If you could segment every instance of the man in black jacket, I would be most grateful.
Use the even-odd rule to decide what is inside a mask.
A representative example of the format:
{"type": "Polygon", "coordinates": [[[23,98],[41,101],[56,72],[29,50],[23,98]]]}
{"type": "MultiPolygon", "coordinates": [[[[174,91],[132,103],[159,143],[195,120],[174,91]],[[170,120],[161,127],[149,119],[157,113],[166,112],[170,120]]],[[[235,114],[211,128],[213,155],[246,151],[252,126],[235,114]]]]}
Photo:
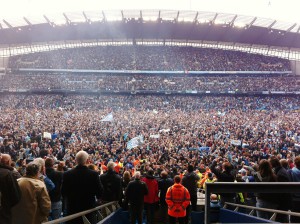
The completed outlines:
{"type": "Polygon", "coordinates": [[[46,173],[47,177],[54,183],[55,187],[52,191],[49,192],[49,194],[51,201],[51,211],[50,215],[52,221],[53,220],[60,218],[62,210],[61,191],[62,181],[63,176],[63,172],[59,172],[55,170],[54,170],[53,166],[54,164],[54,160],[51,158],[47,158],[45,161],[46,173]]]}
{"type": "Polygon", "coordinates": [[[168,174],[166,171],[162,171],[161,174],[161,178],[158,182],[158,186],[160,193],[160,216],[162,220],[160,221],[163,223],[167,223],[167,213],[168,207],[165,198],[166,198],[166,194],[169,187],[171,187],[174,183],[174,182],[170,177],[169,179],[168,174]]]}
{"type": "Polygon", "coordinates": [[[136,223],[136,219],[138,219],[138,224],[142,224],[142,217],[144,205],[144,196],[148,194],[148,188],[147,186],[144,182],[140,181],[140,172],[136,172],[135,175],[135,180],[130,182],[127,187],[125,191],[125,194],[126,200],[130,202],[130,216],[131,224],[135,224],[136,223]]]}
{"type": "MultiPolygon", "coordinates": [[[[98,200],[101,198],[102,190],[102,186],[97,172],[90,169],[86,166],[88,155],[85,151],[79,151],[76,155],[76,161],[78,165],[73,169],[68,171],[63,174],[62,195],[66,200],[67,211],[67,215],[73,214],[93,208],[96,206],[96,197],[98,200]]],[[[71,221],[68,223],[77,224],[82,224],[82,218],[78,218],[71,221]]],[[[90,214],[88,218],[92,224],[96,222],[95,221],[94,214],[90,214]]]]}
{"type": "MultiPolygon", "coordinates": [[[[0,223],[3,224],[11,224],[12,220],[11,219],[11,208],[19,202],[21,198],[21,192],[18,184],[11,170],[6,166],[4,166],[0,164],[0,223]]],[[[1,160],[1,152],[0,154],[0,162],[1,160]]]]}
{"type": "MultiPolygon", "coordinates": [[[[233,182],[235,181],[235,177],[232,171],[233,169],[233,167],[231,163],[227,162],[223,162],[222,167],[222,171],[216,168],[217,164],[217,160],[214,160],[210,168],[217,178],[217,181],[220,182],[233,182]]],[[[221,195],[220,193],[221,199],[221,206],[225,205],[224,204],[224,202],[230,202],[234,203],[235,201],[234,202],[235,193],[222,193],[221,195]]]]}
{"type": "Polygon", "coordinates": [[[188,206],[186,210],[187,211],[186,216],[185,223],[188,223],[189,218],[191,211],[197,211],[197,183],[200,179],[200,177],[195,173],[194,172],[194,168],[192,165],[188,165],[188,171],[184,176],[182,179],[182,185],[189,191],[190,195],[191,206],[188,206]]]}
{"type": "Polygon", "coordinates": [[[103,183],[103,187],[102,202],[105,203],[114,201],[118,201],[122,206],[122,181],[120,176],[114,171],[115,163],[111,161],[107,164],[107,172],[101,175],[100,178],[102,185],[103,183]]]}

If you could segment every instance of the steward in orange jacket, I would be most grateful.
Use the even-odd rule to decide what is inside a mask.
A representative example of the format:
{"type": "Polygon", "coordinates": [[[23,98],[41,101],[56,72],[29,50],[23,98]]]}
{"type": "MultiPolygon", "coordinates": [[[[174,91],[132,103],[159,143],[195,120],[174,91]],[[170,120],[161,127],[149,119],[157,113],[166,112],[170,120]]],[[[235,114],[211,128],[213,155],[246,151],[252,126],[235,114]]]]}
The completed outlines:
{"type": "MultiPolygon", "coordinates": [[[[181,178],[177,175],[174,179],[174,185],[168,188],[168,190],[166,194],[166,202],[168,206],[168,215],[176,219],[177,218],[184,218],[186,215],[186,209],[187,207],[190,203],[190,195],[188,191],[184,186],[180,184],[181,178]]],[[[180,221],[182,220],[179,220],[180,224],[181,223],[180,221]]],[[[171,224],[171,219],[170,222],[171,224]]]]}

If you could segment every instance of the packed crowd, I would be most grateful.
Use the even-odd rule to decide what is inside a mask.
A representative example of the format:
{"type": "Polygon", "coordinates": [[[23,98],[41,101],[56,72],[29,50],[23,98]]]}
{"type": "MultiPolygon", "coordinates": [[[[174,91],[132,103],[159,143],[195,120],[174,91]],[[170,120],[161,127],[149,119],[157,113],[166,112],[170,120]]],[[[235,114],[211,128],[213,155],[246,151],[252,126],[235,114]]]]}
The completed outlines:
{"type": "Polygon", "coordinates": [[[199,91],[214,91],[218,92],[237,91],[245,92],[260,91],[299,91],[300,87],[300,81],[299,77],[291,76],[263,76],[259,77],[255,76],[250,77],[240,76],[211,76],[207,77],[203,76],[191,76],[159,75],[155,76],[151,75],[128,75],[124,76],[110,75],[87,75],[67,74],[63,75],[55,74],[8,74],[0,78],[0,88],[3,90],[18,90],[22,89],[27,90],[47,90],[51,89],[68,90],[91,90],[114,91],[154,90],[179,91],[186,91],[190,90],[199,91]]]}
{"type": "Polygon", "coordinates": [[[191,47],[145,46],[108,46],[104,47],[92,47],[68,49],[64,49],[47,52],[37,53],[15,56],[11,57],[9,61],[9,67],[14,69],[21,68],[37,68],[60,69],[79,69],[112,70],[146,70],[169,71],[291,71],[290,64],[288,60],[241,52],[191,47]]]}
{"type": "MultiPolygon", "coordinates": [[[[202,177],[215,176],[221,182],[225,174],[218,169],[225,168],[226,175],[230,175],[230,181],[238,180],[238,171],[243,174],[246,169],[249,176],[254,175],[261,170],[261,164],[274,156],[285,161],[289,170],[294,163],[295,157],[299,155],[300,137],[299,111],[295,110],[300,104],[298,97],[291,98],[285,97],[276,98],[262,97],[185,97],[165,96],[161,97],[153,96],[83,96],[33,95],[24,96],[16,95],[0,95],[0,149],[1,153],[10,155],[14,164],[20,175],[24,175],[26,163],[39,157],[44,158],[52,158],[59,170],[67,170],[73,168],[76,164],[76,153],[82,149],[88,153],[88,163],[98,170],[105,171],[110,161],[116,163],[115,171],[122,176],[125,171],[129,171],[130,177],[138,170],[143,175],[151,175],[158,178],[163,170],[172,178],[177,174],[184,176],[194,172],[191,166],[197,169],[199,173],[203,173],[202,177]],[[143,138],[135,148],[128,147],[129,141],[138,136],[143,138]],[[100,121],[110,113],[110,118],[100,121]],[[44,132],[50,133],[50,137],[45,137],[44,132]],[[255,172],[257,164],[260,168],[255,172]]],[[[266,177],[261,181],[276,181],[276,177],[270,180],[266,177]]],[[[287,209],[279,206],[274,208],[287,209]]],[[[263,206],[262,201],[258,206],[263,206]]]]}

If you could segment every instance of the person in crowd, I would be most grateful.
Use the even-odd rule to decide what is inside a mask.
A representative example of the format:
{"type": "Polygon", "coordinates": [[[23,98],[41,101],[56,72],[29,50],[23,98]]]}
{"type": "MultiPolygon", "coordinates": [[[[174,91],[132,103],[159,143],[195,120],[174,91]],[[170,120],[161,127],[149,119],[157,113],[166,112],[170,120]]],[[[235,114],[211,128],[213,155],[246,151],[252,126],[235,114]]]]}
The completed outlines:
{"type": "Polygon", "coordinates": [[[12,162],[11,157],[9,154],[2,154],[2,157],[0,161],[0,167],[7,169],[11,171],[16,180],[22,177],[20,173],[13,167],[11,165],[12,162]]]}
{"type": "Polygon", "coordinates": [[[122,180],[120,176],[114,171],[115,164],[113,161],[109,161],[107,165],[107,172],[101,175],[100,176],[101,183],[103,184],[103,193],[101,199],[102,199],[102,203],[105,203],[114,201],[118,201],[121,206],[122,204],[122,180]]]}
{"type": "MultiPolygon", "coordinates": [[[[293,182],[300,182],[300,156],[296,156],[294,160],[295,167],[294,167],[290,170],[288,172],[290,176],[290,180],[293,182]]],[[[292,195],[292,207],[291,211],[300,213],[300,194],[298,193],[292,195]]],[[[300,223],[300,217],[292,216],[291,215],[290,221],[293,223],[300,223]]]]}
{"type": "MultiPolygon", "coordinates": [[[[103,191],[99,176],[97,172],[87,168],[87,164],[88,154],[84,151],[79,151],[76,155],[76,160],[77,166],[74,168],[66,172],[64,172],[63,177],[62,189],[61,190],[62,195],[66,200],[67,215],[73,214],[93,208],[97,205],[96,199],[100,200],[103,191]]],[[[91,223],[96,223],[95,213],[90,213],[87,217],[91,223]]],[[[78,218],[68,222],[71,224],[83,224],[82,218],[78,218]]]]}
{"type": "Polygon", "coordinates": [[[51,201],[47,190],[44,182],[39,179],[39,175],[40,169],[39,165],[31,161],[26,167],[26,175],[18,180],[18,182],[21,192],[21,200],[13,207],[12,212],[12,224],[21,224],[25,223],[38,224],[48,221],[48,217],[50,212],[51,206],[51,201]]]}
{"type": "Polygon", "coordinates": [[[160,198],[159,196],[160,204],[160,212],[161,222],[166,223],[168,222],[167,217],[167,213],[168,207],[165,199],[168,188],[172,186],[174,183],[174,182],[170,177],[169,179],[167,171],[162,171],[160,176],[162,177],[158,180],[158,186],[159,192],[160,198]]]}
{"type": "MultiPolygon", "coordinates": [[[[253,168],[249,167],[247,167],[253,174],[256,182],[277,182],[277,178],[273,171],[270,163],[268,160],[262,159],[259,164],[258,170],[256,173],[253,168]]],[[[258,193],[257,196],[256,201],[256,205],[258,208],[262,208],[277,209],[278,207],[278,203],[277,196],[279,195],[272,193],[258,193]]],[[[272,216],[269,212],[261,211],[257,211],[257,216],[261,218],[268,219],[272,216]]]]}
{"type": "Polygon", "coordinates": [[[152,224],[154,223],[154,219],[155,211],[159,205],[159,200],[158,195],[159,191],[158,187],[158,183],[154,176],[153,177],[154,173],[153,169],[149,169],[147,172],[146,176],[141,180],[144,182],[145,182],[148,188],[148,194],[144,196],[144,204],[146,212],[147,220],[147,224],[152,224]]]}
{"type": "MultiPolygon", "coordinates": [[[[10,167],[1,163],[0,166],[0,196],[1,194],[0,201],[0,223],[7,224],[11,224],[12,222],[12,213],[11,211],[13,206],[15,206],[21,199],[21,192],[18,184],[14,174],[13,173],[10,167]]],[[[1,157],[3,158],[0,152],[0,161],[2,161],[1,157]]]]}
{"type": "Polygon", "coordinates": [[[148,188],[145,182],[141,181],[141,175],[139,171],[136,171],[134,175],[134,180],[129,182],[129,183],[125,191],[125,201],[130,203],[130,222],[131,224],[135,224],[137,219],[138,223],[138,224],[142,224],[143,215],[144,203],[144,196],[148,194],[148,188]]]}
{"type": "MultiPolygon", "coordinates": [[[[276,176],[277,181],[280,182],[290,182],[290,177],[287,170],[283,167],[282,166],[278,158],[276,157],[272,157],[270,158],[270,162],[272,169],[273,169],[276,176]]],[[[276,209],[287,211],[291,208],[291,194],[287,193],[282,193],[277,196],[278,200],[278,208],[276,209]]],[[[276,219],[276,221],[284,223],[287,223],[288,221],[288,216],[286,215],[281,214],[277,214],[276,219]]]]}
{"type": "MultiPolygon", "coordinates": [[[[232,165],[228,162],[224,162],[221,164],[222,170],[222,171],[216,168],[218,161],[218,159],[215,159],[212,163],[211,167],[210,168],[212,172],[213,173],[214,173],[217,178],[217,181],[220,182],[233,182],[235,181],[235,177],[233,173],[232,172],[232,165]]],[[[234,193],[224,193],[220,194],[221,198],[220,202],[223,207],[225,202],[230,202],[234,203],[234,199],[235,195],[234,193]]]]}
{"type": "Polygon", "coordinates": [[[218,222],[219,220],[220,213],[220,209],[221,207],[220,202],[218,198],[218,195],[214,194],[211,194],[210,197],[210,209],[211,213],[210,218],[211,216],[210,221],[213,222],[218,222]]]}
{"type": "Polygon", "coordinates": [[[62,209],[62,201],[61,190],[63,178],[63,173],[55,170],[54,167],[54,160],[51,158],[47,158],[45,161],[46,174],[49,179],[54,183],[55,187],[54,189],[49,192],[50,200],[51,198],[51,207],[50,220],[54,220],[59,218],[61,217],[62,209]]]}
{"type": "Polygon", "coordinates": [[[166,196],[166,202],[168,206],[169,223],[171,224],[175,224],[177,219],[180,224],[184,224],[186,219],[185,220],[186,214],[186,209],[190,203],[190,195],[188,190],[180,183],[181,179],[179,175],[178,175],[174,177],[174,185],[168,188],[168,190],[166,196]]]}
{"type": "Polygon", "coordinates": [[[182,185],[188,189],[190,196],[191,205],[188,206],[187,209],[186,221],[184,222],[188,223],[191,211],[197,211],[197,185],[200,178],[194,171],[194,167],[192,165],[188,165],[187,173],[183,176],[182,181],[182,185]]]}
{"type": "MultiPolygon", "coordinates": [[[[125,171],[123,174],[122,181],[122,192],[124,193],[128,185],[131,180],[131,175],[129,171],[125,171]]],[[[124,194],[123,196],[123,200],[122,205],[123,209],[127,210],[128,201],[127,203],[126,199],[127,200],[124,194]]]]}
{"type": "Polygon", "coordinates": [[[55,185],[51,179],[46,176],[45,161],[43,158],[35,158],[33,162],[34,162],[39,165],[40,169],[39,176],[40,174],[39,178],[43,181],[44,181],[47,188],[48,192],[52,191],[55,187],[55,185]]]}

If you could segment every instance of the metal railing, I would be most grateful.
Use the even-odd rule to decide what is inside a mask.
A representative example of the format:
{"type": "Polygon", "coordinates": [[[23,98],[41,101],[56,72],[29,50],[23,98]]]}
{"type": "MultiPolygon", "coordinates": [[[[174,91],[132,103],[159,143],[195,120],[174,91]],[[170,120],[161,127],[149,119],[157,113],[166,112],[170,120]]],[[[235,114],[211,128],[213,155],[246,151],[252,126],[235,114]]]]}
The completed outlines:
{"type": "Polygon", "coordinates": [[[224,208],[226,208],[228,204],[229,205],[236,208],[233,210],[237,213],[239,208],[245,208],[251,210],[249,214],[248,212],[248,215],[254,215],[254,211],[263,211],[273,213],[273,214],[269,220],[274,221],[275,221],[277,214],[281,214],[291,216],[295,216],[300,217],[300,213],[293,212],[287,211],[278,210],[274,209],[261,208],[257,207],[244,205],[240,204],[231,203],[227,202],[225,202],[225,204],[224,208]]]}
{"type": "MultiPolygon", "coordinates": [[[[205,200],[205,223],[208,224],[210,223],[210,193],[232,193],[240,192],[263,193],[300,193],[300,183],[294,182],[270,182],[250,183],[218,182],[213,183],[206,183],[205,200]]],[[[291,213],[278,210],[267,209],[274,213],[280,213],[293,215],[291,213]]],[[[261,209],[255,208],[259,211],[261,209]]],[[[295,213],[298,214],[300,213],[295,213]]]]}
{"type": "Polygon", "coordinates": [[[97,218],[97,223],[101,224],[113,215],[115,211],[119,208],[118,202],[114,201],[115,202],[110,202],[94,208],[81,212],[74,214],[58,219],[51,221],[45,222],[42,224],[57,224],[72,220],[76,218],[82,217],[84,224],[90,224],[90,223],[86,216],[87,215],[93,212],[96,212],[97,218]]]}

